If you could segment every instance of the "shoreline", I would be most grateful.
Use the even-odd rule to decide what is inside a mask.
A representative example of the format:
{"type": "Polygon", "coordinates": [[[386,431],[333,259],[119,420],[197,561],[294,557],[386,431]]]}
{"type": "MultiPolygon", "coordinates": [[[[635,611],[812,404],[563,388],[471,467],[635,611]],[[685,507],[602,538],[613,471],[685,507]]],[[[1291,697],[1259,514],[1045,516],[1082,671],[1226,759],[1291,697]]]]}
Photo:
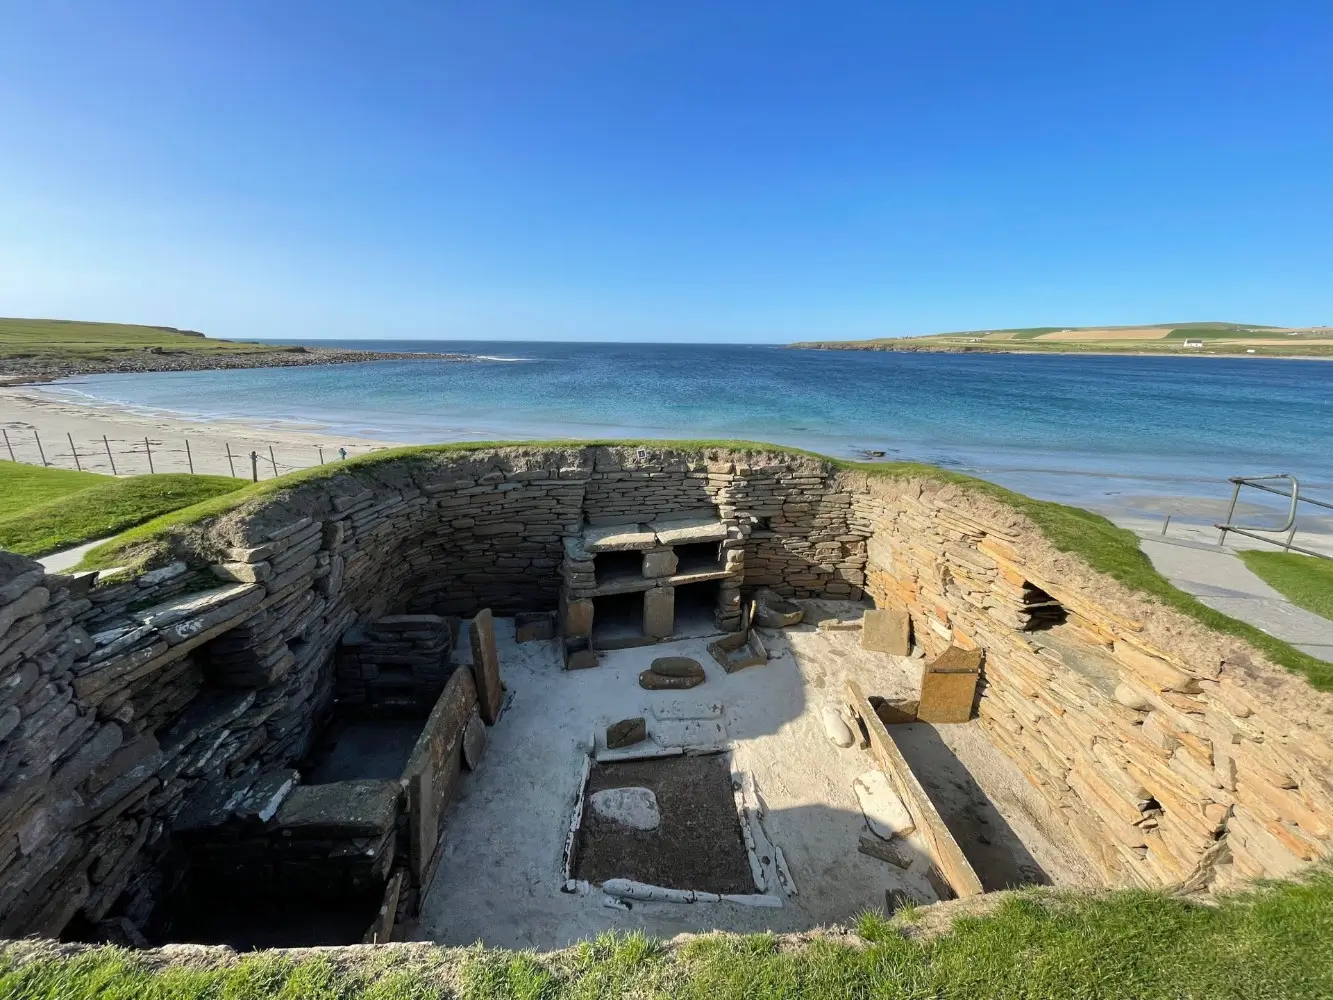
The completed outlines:
{"type": "Polygon", "coordinates": [[[88,359],[0,358],[0,387],[46,384],[74,377],[104,374],[144,374],[167,372],[296,367],[367,363],[381,361],[427,359],[466,362],[474,360],[472,355],[446,352],[384,352],[353,349],[285,345],[264,351],[230,353],[213,355],[187,351],[143,351],[112,360],[88,359]]]}

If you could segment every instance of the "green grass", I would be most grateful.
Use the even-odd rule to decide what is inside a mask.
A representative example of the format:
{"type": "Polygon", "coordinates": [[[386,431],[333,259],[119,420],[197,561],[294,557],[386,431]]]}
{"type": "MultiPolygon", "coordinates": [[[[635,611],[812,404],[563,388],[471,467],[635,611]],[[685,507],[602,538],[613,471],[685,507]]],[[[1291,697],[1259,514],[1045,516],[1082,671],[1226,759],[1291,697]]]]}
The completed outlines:
{"type": "Polygon", "coordinates": [[[213,339],[167,327],[41,319],[0,318],[0,359],[56,362],[64,360],[103,361],[153,348],[168,352],[183,352],[213,355],[233,353],[276,352],[290,351],[297,348],[213,339]]]}
{"type": "Polygon", "coordinates": [[[97,474],[36,466],[2,460],[0,464],[0,519],[7,518],[26,510],[105,482],[105,477],[97,474]]]}
{"type": "Polygon", "coordinates": [[[1271,884],[1203,906],[1159,893],[1131,890],[1085,896],[1070,893],[1028,892],[1010,896],[990,915],[958,919],[947,934],[908,939],[897,924],[881,916],[864,916],[859,923],[862,946],[829,938],[787,948],[773,935],[700,937],[668,947],[639,934],[606,934],[556,953],[418,948],[400,952],[367,950],[358,957],[318,956],[297,961],[270,952],[247,955],[225,964],[180,964],[157,970],[133,953],[101,948],[71,959],[41,959],[22,965],[0,955],[0,995],[15,1000],[144,1000],[308,998],[314,1000],[453,998],[464,1000],[595,1000],[630,996],[644,1000],[845,1000],[850,997],[883,1000],[1198,1000],[1227,998],[1324,999],[1333,995],[1333,878],[1322,868],[1305,881],[1271,884]]]}
{"type": "Polygon", "coordinates": [[[232,509],[248,501],[316,479],[373,468],[376,464],[392,461],[429,460],[437,455],[505,447],[546,449],[606,446],[666,448],[693,451],[725,451],[798,454],[815,458],[837,468],[859,471],[868,475],[901,478],[916,476],[956,484],[1007,504],[1027,514],[1057,549],[1079,555],[1089,566],[1215,630],[1241,638],[1287,669],[1302,675],[1319,690],[1333,691],[1333,667],[1247,624],[1212,609],[1178,589],[1158,573],[1139,548],[1136,534],[1084,509],[1034,499],[979,479],[918,463],[860,463],[834,459],[811,452],[756,442],[729,440],[671,441],[635,440],[490,442],[412,446],[375,452],[341,463],[318,466],[247,486],[229,494],[164,515],[128,531],[89,552],[82,565],[91,568],[143,562],[165,546],[170,533],[232,509]]]}
{"type": "MultiPolygon", "coordinates": [[[[62,473],[83,478],[69,482],[79,488],[22,508],[0,519],[0,547],[34,558],[104,537],[170,512],[234,492],[243,486],[246,481],[227,477],[183,474],[149,475],[120,479],[94,474],[62,473]]],[[[34,468],[0,462],[0,484],[7,496],[11,477],[23,481],[26,476],[13,470],[34,468]]],[[[26,490],[29,497],[40,491],[26,490]]],[[[61,470],[37,469],[49,473],[61,470]]]]}
{"type": "Polygon", "coordinates": [[[1296,605],[1333,621],[1333,560],[1291,553],[1253,550],[1244,550],[1239,554],[1248,568],[1296,605]]]}

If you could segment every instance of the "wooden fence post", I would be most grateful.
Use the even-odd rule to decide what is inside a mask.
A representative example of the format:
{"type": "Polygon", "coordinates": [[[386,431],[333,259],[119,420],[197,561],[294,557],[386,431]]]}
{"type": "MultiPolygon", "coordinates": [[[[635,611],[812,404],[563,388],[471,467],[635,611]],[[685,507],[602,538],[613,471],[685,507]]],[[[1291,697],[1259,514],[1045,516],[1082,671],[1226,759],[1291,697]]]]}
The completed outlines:
{"type": "Polygon", "coordinates": [[[150,468],[150,474],[155,474],[151,450],[151,446],[148,437],[145,437],[145,443],[148,461],[150,468]]]}
{"type": "Polygon", "coordinates": [[[114,476],[118,475],[110,447],[106,436],[104,433],[103,438],[104,444],[113,475],[114,476]]]}
{"type": "Polygon", "coordinates": [[[272,445],[269,446],[271,464],[272,464],[273,477],[276,478],[278,474],[276,459],[274,454],[274,450],[272,445]]]}
{"type": "Polygon", "coordinates": [[[229,442],[225,443],[227,459],[229,464],[229,468],[232,478],[235,478],[235,474],[233,456],[230,450],[229,442]]]}
{"type": "Polygon", "coordinates": [[[69,442],[76,466],[77,471],[82,471],[80,460],[70,432],[67,432],[67,438],[69,442]]]}
{"type": "Polygon", "coordinates": [[[39,434],[34,427],[34,437],[37,443],[43,466],[45,467],[49,466],[44,454],[44,450],[41,444],[39,434]]]}
{"type": "Polygon", "coordinates": [[[11,461],[16,461],[14,454],[13,449],[7,434],[7,430],[1,429],[0,430],[4,430],[4,439],[11,461]]]}
{"type": "Polygon", "coordinates": [[[194,474],[194,469],[192,459],[192,455],[189,443],[187,437],[184,439],[187,455],[187,460],[190,474],[194,474]]]}
{"type": "Polygon", "coordinates": [[[252,466],[252,482],[258,482],[258,456],[257,451],[252,450],[250,455],[252,466]]]}

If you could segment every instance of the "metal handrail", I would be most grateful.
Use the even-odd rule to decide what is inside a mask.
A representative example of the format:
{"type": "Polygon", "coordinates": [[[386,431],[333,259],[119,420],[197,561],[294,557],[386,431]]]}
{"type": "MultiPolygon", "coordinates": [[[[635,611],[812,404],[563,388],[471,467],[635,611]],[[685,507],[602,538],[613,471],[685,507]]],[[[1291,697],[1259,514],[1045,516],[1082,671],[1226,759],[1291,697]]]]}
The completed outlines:
{"type": "Polygon", "coordinates": [[[1307,503],[1333,511],[1333,504],[1301,495],[1299,481],[1291,474],[1271,474],[1262,476],[1230,477],[1229,481],[1235,484],[1226,520],[1213,525],[1220,530],[1218,545],[1224,544],[1226,536],[1229,532],[1281,546],[1284,551],[1293,551],[1321,558],[1333,558],[1324,553],[1314,551],[1294,545],[1293,540],[1297,529],[1296,520],[1299,503],[1307,503]],[[1237,525],[1233,520],[1240,490],[1243,486],[1291,499],[1291,503],[1286,520],[1279,527],[1267,527],[1252,525],[1237,525]],[[1274,480],[1287,480],[1291,486],[1289,492],[1262,484],[1274,480]],[[1264,535],[1286,533],[1286,539],[1282,541],[1264,535]]]}

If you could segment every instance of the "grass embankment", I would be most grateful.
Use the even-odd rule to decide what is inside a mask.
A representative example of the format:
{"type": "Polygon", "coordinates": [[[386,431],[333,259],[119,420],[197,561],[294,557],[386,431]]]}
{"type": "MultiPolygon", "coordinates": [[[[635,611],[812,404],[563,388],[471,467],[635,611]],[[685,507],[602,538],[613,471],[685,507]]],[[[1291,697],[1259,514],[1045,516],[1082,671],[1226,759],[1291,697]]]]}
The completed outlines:
{"type": "Polygon", "coordinates": [[[1131,890],[1092,896],[1031,891],[1009,898],[990,915],[959,919],[943,936],[908,938],[888,919],[870,914],[859,921],[862,948],[825,939],[785,950],[774,936],[705,936],[668,948],[639,934],[603,936],[548,955],[482,949],[367,951],[294,961],[272,952],[248,955],[226,965],[181,964],[155,969],[132,953],[102,948],[71,959],[44,959],[19,967],[0,957],[0,995],[18,1000],[184,1000],[188,998],[266,998],[413,1000],[450,997],[472,1000],[587,1000],[630,996],[647,1000],[747,1000],[754,998],[973,1000],[1275,998],[1309,1000],[1333,995],[1333,877],[1323,868],[1305,882],[1272,884],[1204,907],[1159,893],[1131,890]]]}
{"type": "Polygon", "coordinates": [[[245,485],[245,481],[228,477],[179,474],[149,475],[119,479],[101,475],[35,467],[5,461],[0,463],[0,532],[0,548],[36,557],[108,536],[180,508],[231,493],[245,485]]]}
{"type": "Polygon", "coordinates": [[[7,518],[29,509],[105,482],[107,478],[98,474],[42,467],[0,460],[0,519],[7,518]]]}
{"type": "Polygon", "coordinates": [[[202,334],[165,327],[43,319],[0,318],[0,361],[11,359],[33,361],[63,362],[73,360],[89,362],[107,361],[152,349],[173,353],[186,353],[212,356],[241,353],[272,352],[277,353],[293,351],[288,347],[206,338],[202,334]]]}
{"type": "Polygon", "coordinates": [[[1241,550],[1240,555],[1248,568],[1296,605],[1333,621],[1333,560],[1291,553],[1253,550],[1241,550]]]}
{"type": "Polygon", "coordinates": [[[1136,534],[1084,509],[1034,499],[975,478],[919,463],[860,463],[834,459],[811,452],[757,442],[724,440],[680,441],[591,441],[486,442],[415,446],[377,451],[345,462],[310,468],[248,486],[227,495],[168,514],[134,528],[87,553],[83,565],[87,569],[121,564],[170,531],[225,512],[245,502],[311,480],[369,468],[381,462],[424,459],[441,454],[506,447],[532,449],[607,446],[666,448],[697,451],[713,449],[755,453],[785,453],[809,456],[837,467],[870,475],[901,478],[915,476],[956,484],[1010,505],[1029,516],[1058,550],[1078,555],[1093,568],[1215,630],[1241,638],[1285,668],[1302,675],[1319,690],[1333,691],[1333,667],[1252,626],[1215,611],[1177,588],[1157,572],[1139,546],[1136,534]]]}

